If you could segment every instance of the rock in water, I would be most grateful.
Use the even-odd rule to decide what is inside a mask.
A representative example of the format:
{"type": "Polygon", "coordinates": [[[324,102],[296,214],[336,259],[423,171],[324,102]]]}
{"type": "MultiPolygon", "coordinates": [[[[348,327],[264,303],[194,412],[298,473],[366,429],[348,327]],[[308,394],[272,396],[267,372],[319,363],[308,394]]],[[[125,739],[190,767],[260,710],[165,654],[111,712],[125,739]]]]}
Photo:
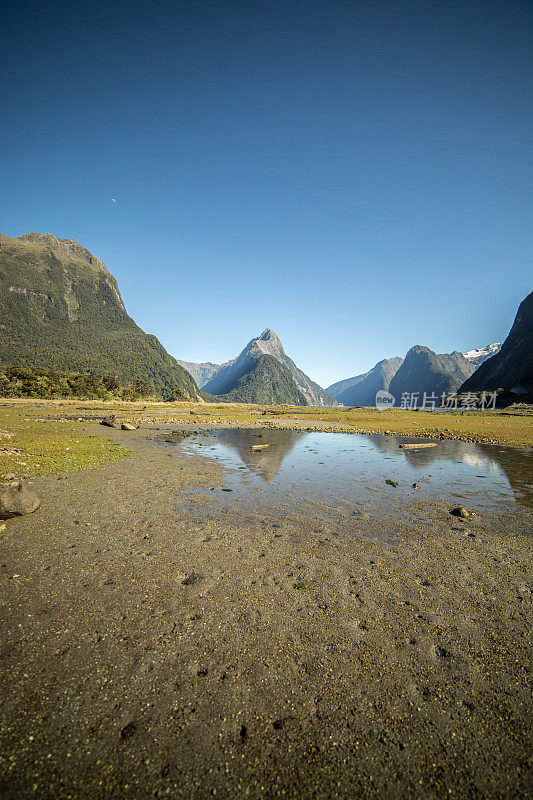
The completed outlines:
{"type": "Polygon", "coordinates": [[[121,429],[125,431],[132,431],[136,430],[136,426],[132,424],[127,422],[123,422],[121,425],[121,429]]]}
{"type": "Polygon", "coordinates": [[[116,418],[114,414],[103,418],[100,424],[109,427],[115,427],[115,420],[116,418]]]}
{"type": "Polygon", "coordinates": [[[0,487],[0,519],[7,519],[11,517],[28,514],[33,512],[40,506],[40,502],[35,492],[27,487],[28,486],[20,482],[13,486],[6,486],[0,487]]]}
{"type": "Polygon", "coordinates": [[[469,517],[469,513],[467,509],[466,508],[462,506],[458,506],[450,511],[451,514],[458,517],[465,518],[469,517]]]}

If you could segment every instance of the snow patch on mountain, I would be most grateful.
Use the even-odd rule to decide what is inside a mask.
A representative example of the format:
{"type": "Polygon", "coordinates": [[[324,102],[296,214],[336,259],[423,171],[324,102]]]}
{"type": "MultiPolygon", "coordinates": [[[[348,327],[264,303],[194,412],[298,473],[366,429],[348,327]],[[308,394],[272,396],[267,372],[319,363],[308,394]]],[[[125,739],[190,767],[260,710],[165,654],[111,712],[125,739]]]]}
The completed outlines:
{"type": "Polygon", "coordinates": [[[475,349],[462,353],[463,356],[474,364],[477,369],[480,365],[485,361],[498,353],[502,347],[502,343],[493,343],[480,348],[475,349]]]}

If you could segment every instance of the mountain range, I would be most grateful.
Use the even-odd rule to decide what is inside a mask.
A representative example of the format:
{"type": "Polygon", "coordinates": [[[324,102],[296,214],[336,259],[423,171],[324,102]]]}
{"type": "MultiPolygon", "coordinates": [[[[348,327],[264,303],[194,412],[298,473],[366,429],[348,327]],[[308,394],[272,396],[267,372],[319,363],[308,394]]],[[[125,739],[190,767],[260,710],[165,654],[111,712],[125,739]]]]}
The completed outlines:
{"type": "Polygon", "coordinates": [[[127,313],[117,283],[103,262],[73,239],[62,239],[50,234],[30,233],[14,238],[0,234],[0,363],[113,376],[123,383],[145,381],[164,399],[216,399],[238,402],[330,406],[374,405],[376,392],[381,388],[394,394],[399,404],[403,392],[434,393],[503,389],[514,397],[533,394],[533,292],[521,303],[509,335],[503,344],[496,343],[462,353],[437,354],[421,344],[411,348],[403,359],[398,356],[382,360],[365,373],[336,382],[325,390],[313,381],[288,357],[278,336],[269,327],[246,345],[239,355],[224,364],[181,362],[169,354],[155,336],[143,332],[127,313]]]}
{"type": "Polygon", "coordinates": [[[449,354],[438,354],[423,345],[416,345],[409,350],[404,359],[398,357],[382,360],[366,373],[335,383],[326,390],[345,406],[374,406],[377,390],[389,391],[396,397],[396,405],[400,405],[402,393],[418,392],[421,399],[425,391],[428,395],[434,392],[439,398],[442,393],[456,392],[462,384],[475,370],[475,358],[481,358],[481,351],[490,351],[495,345],[471,351],[472,357],[468,358],[463,354],[456,351],[449,354]]]}
{"type": "Polygon", "coordinates": [[[447,354],[438,354],[423,345],[416,345],[409,350],[404,359],[398,357],[382,360],[367,372],[335,383],[326,390],[345,406],[364,405],[374,405],[376,392],[380,390],[390,391],[396,398],[396,405],[400,405],[402,393],[416,392],[422,398],[424,392],[438,396],[442,394],[488,391],[503,389],[510,401],[533,395],[533,293],[530,293],[521,303],[509,334],[504,343],[493,343],[461,353],[457,351],[447,354]]]}
{"type": "Polygon", "coordinates": [[[316,398],[319,404],[325,404],[329,397],[287,357],[277,336],[270,330],[251,342],[237,358],[224,365],[188,365],[187,369],[165,350],[156,337],[141,330],[127,313],[117,282],[104,263],[73,239],[62,239],[51,234],[30,233],[14,238],[0,234],[0,363],[14,365],[110,375],[124,383],[141,380],[151,385],[156,393],[166,399],[210,400],[214,391],[223,401],[305,405],[316,398]],[[207,395],[200,391],[191,373],[195,369],[202,385],[208,380],[207,395]],[[212,382],[219,375],[218,386],[212,382]]]}
{"type": "Polygon", "coordinates": [[[305,397],[299,390],[289,370],[272,356],[258,352],[252,352],[238,363],[224,381],[221,377],[218,382],[210,381],[206,386],[209,393],[204,396],[209,399],[216,399],[226,402],[237,402],[267,405],[279,405],[286,404],[303,406],[307,405],[305,397]]]}

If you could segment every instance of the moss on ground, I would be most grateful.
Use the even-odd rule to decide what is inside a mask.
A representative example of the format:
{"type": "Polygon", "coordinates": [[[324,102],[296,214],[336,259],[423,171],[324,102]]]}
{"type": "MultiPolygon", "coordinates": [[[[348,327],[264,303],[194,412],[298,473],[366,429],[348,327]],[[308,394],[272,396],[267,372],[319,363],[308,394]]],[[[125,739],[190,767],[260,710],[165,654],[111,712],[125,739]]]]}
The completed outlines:
{"type": "Polygon", "coordinates": [[[42,420],[32,419],[27,409],[0,409],[0,431],[6,431],[13,434],[9,439],[0,435],[0,476],[13,472],[17,478],[68,473],[94,468],[107,461],[115,461],[131,455],[130,451],[106,439],[88,435],[80,431],[80,423],[72,421],[42,420]]]}

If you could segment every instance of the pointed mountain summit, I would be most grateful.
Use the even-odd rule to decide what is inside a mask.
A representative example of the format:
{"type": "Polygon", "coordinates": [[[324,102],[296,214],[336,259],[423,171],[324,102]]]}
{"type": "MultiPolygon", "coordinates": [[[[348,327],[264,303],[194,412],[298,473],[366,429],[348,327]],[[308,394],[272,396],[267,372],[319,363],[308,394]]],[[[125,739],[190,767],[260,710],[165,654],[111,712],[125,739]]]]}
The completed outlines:
{"type": "MultiPolygon", "coordinates": [[[[274,394],[277,400],[258,399],[253,401],[248,399],[242,401],[264,403],[269,402],[286,403],[295,401],[294,390],[289,391],[290,400],[287,395],[287,377],[290,376],[298,394],[303,398],[302,405],[329,406],[337,405],[336,400],[308,377],[285,352],[281,340],[272,329],[268,328],[260,335],[251,340],[236,358],[218,366],[204,382],[201,378],[209,371],[204,369],[208,364],[194,364],[190,362],[179,362],[184,366],[188,365],[191,374],[198,377],[199,385],[207,392],[214,395],[227,395],[232,392],[232,400],[242,396],[242,387],[236,386],[246,373],[249,377],[248,381],[254,384],[254,396],[261,397],[260,378],[256,371],[256,363],[260,357],[265,357],[261,362],[263,370],[268,363],[269,381],[278,371],[282,386],[274,394]],[[280,371],[268,359],[274,360],[284,369],[280,371]]],[[[270,389],[267,396],[273,396],[270,389]]]]}
{"type": "Polygon", "coordinates": [[[198,389],[190,374],[165,350],[156,337],[141,330],[127,313],[116,281],[102,261],[73,239],[62,239],[51,234],[30,233],[14,238],[0,234],[0,361],[7,364],[110,374],[125,382],[140,379],[152,385],[155,392],[167,397],[199,398],[198,389]]]}

